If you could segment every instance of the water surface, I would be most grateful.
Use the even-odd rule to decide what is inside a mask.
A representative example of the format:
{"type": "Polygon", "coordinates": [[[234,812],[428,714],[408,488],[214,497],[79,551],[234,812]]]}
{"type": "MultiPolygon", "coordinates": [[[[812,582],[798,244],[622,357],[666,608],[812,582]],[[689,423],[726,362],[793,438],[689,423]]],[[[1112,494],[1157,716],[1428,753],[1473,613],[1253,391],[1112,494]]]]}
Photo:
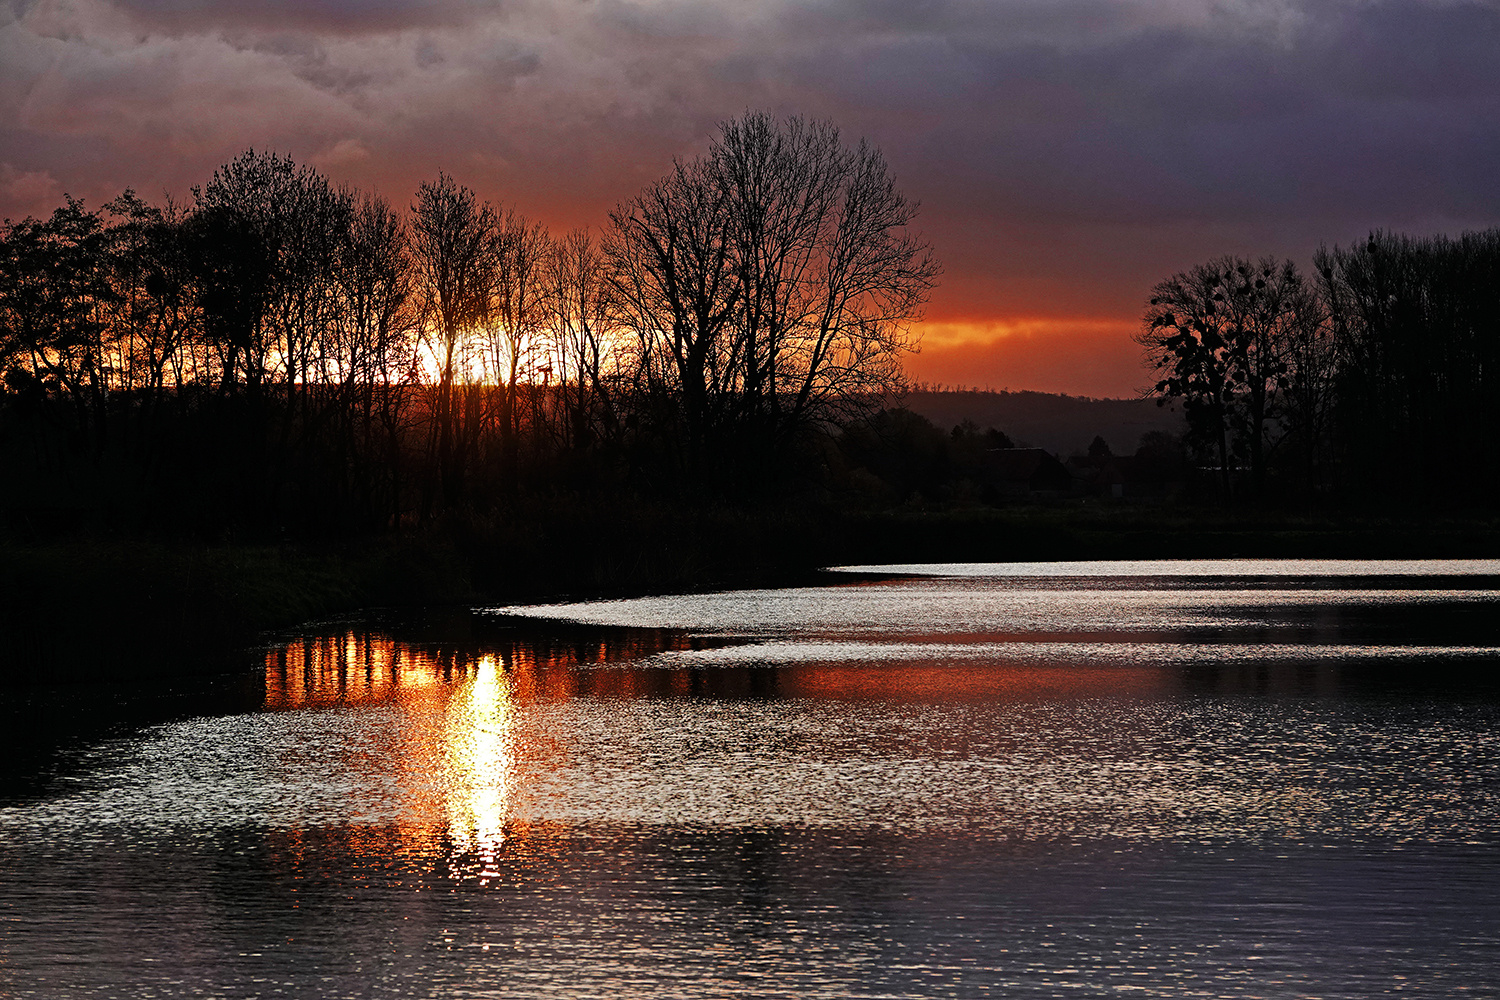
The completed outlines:
{"type": "Polygon", "coordinates": [[[0,996],[862,996],[1089,995],[1350,997],[1500,992],[1500,635],[1496,562],[1232,562],[854,567],[829,586],[376,618],[332,626],[270,648],[253,684],[229,698],[75,741],[0,803],[0,996]]]}

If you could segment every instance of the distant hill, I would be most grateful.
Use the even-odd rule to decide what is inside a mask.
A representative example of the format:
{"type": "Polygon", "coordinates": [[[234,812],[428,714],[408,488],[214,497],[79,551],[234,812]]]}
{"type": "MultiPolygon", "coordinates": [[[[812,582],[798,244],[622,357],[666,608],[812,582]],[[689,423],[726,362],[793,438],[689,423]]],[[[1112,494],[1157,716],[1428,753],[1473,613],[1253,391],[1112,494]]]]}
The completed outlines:
{"type": "Polygon", "coordinates": [[[1158,407],[1154,399],[1097,399],[1031,391],[921,390],[910,392],[903,403],[907,409],[922,415],[941,428],[949,429],[968,419],[982,428],[994,427],[1006,433],[1018,446],[1040,447],[1064,457],[1085,451],[1095,436],[1102,436],[1116,455],[1133,454],[1142,435],[1155,430],[1181,435],[1186,427],[1180,408],[1158,407]]]}

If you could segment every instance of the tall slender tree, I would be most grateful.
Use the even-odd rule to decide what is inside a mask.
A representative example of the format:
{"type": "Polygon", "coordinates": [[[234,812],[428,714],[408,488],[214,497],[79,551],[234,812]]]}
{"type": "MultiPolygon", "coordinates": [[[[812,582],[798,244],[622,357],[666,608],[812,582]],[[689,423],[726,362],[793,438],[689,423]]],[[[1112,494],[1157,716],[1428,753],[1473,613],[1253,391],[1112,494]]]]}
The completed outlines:
{"type": "Polygon", "coordinates": [[[437,366],[431,445],[436,475],[424,493],[423,514],[430,514],[437,499],[433,489],[440,486],[444,504],[460,502],[469,451],[470,430],[464,423],[466,414],[456,390],[459,380],[467,378],[464,353],[465,339],[491,321],[496,266],[497,223],[494,209],[448,175],[440,173],[436,181],[421,184],[412,208],[411,252],[414,264],[415,290],[421,311],[423,336],[437,366]]]}

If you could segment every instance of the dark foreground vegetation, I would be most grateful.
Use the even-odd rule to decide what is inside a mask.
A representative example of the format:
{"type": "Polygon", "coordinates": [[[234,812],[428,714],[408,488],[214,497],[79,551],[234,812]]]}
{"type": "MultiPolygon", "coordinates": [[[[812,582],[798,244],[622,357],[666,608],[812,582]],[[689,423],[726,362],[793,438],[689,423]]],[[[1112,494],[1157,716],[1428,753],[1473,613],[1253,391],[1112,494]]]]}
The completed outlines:
{"type": "Polygon", "coordinates": [[[263,630],[379,604],[522,600],[810,579],[817,565],[887,561],[1255,555],[1496,555],[1494,433],[1500,234],[1420,241],[1376,233],[1366,246],[1323,251],[1311,284],[1286,262],[1220,259],[1158,286],[1141,336],[1163,400],[1184,410],[1183,435],[1156,429],[1137,441],[1080,441],[1074,455],[1051,454],[969,420],[941,427],[905,408],[901,360],[939,270],[878,150],[846,144],[831,125],[751,114],[723,126],[709,149],[620,205],[599,230],[554,235],[439,173],[404,211],[273,154],[245,152],[180,203],[149,205],[128,191],[99,211],[71,199],[48,219],[7,222],[0,234],[0,619],[5,677],[192,671],[263,630]]]}

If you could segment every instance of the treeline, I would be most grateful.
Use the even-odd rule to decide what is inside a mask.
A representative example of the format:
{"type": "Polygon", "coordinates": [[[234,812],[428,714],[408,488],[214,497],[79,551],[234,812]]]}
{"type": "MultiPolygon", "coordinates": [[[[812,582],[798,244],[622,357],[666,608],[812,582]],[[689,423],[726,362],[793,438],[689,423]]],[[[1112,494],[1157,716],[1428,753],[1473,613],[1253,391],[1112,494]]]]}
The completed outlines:
{"type": "Polygon", "coordinates": [[[790,472],[810,433],[900,385],[900,356],[939,270],[926,243],[909,229],[915,214],[877,149],[845,143],[831,124],[752,113],[722,125],[705,156],[681,163],[614,210],[602,227],[555,236],[513,208],[489,203],[444,173],[421,185],[407,210],[371,193],[341,186],[287,157],[251,150],[220,168],[183,203],[148,204],[130,191],[96,211],[71,198],[48,219],[7,222],[0,232],[0,459],[6,471],[0,506],[29,521],[71,520],[82,508],[118,522],[192,530],[352,527],[380,530],[431,520],[452,509],[488,509],[522,492],[557,489],[660,492],[762,491],[790,472]]]}
{"type": "Polygon", "coordinates": [[[1489,455],[1500,424],[1500,228],[1460,236],[1417,238],[1378,231],[1357,245],[1319,249],[1310,279],[1291,261],[1222,257],[1173,276],[1154,287],[1139,337],[1160,398],[1182,404],[1189,424],[1188,444],[1198,464],[1215,470],[1218,494],[1254,499],[1336,496],[1346,501],[1493,506],[1500,475],[1489,455]]]}

